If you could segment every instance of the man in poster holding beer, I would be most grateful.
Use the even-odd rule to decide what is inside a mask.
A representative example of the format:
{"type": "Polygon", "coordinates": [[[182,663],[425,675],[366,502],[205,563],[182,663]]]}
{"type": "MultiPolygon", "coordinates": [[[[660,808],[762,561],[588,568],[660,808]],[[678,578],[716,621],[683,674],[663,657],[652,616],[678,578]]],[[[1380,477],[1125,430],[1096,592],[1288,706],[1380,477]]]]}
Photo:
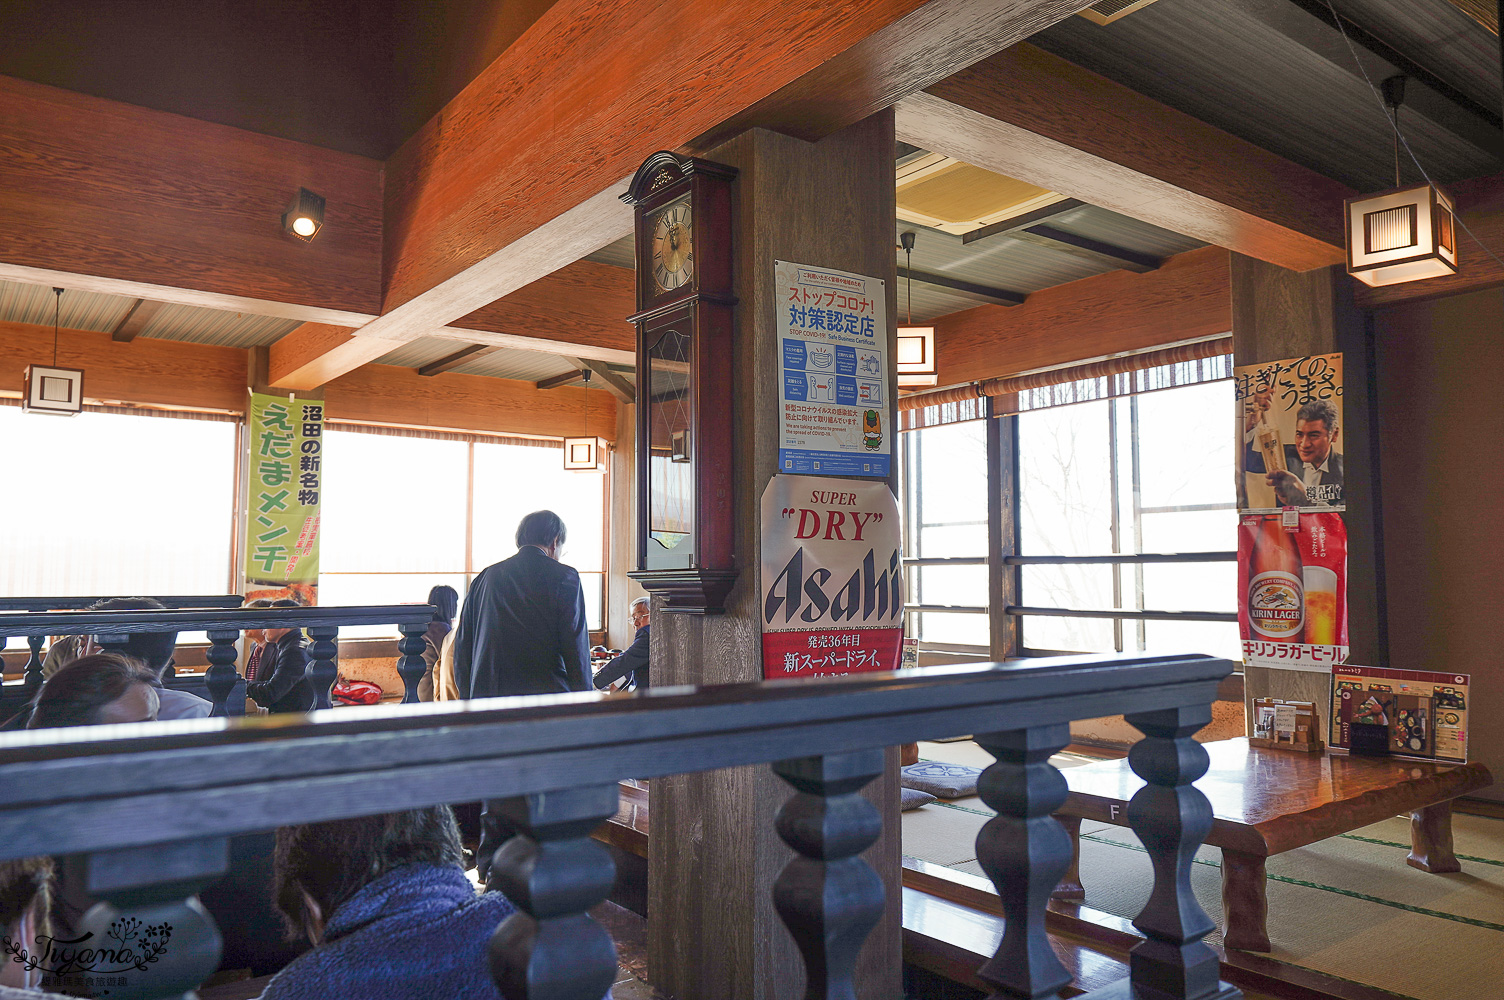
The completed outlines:
{"type": "Polygon", "coordinates": [[[1249,474],[1265,474],[1265,482],[1274,489],[1279,505],[1300,507],[1343,505],[1343,455],[1333,448],[1340,432],[1336,407],[1328,400],[1314,399],[1302,405],[1296,413],[1295,444],[1282,444],[1279,432],[1267,419],[1273,392],[1273,387],[1264,382],[1246,401],[1244,412],[1245,469],[1249,474]]]}

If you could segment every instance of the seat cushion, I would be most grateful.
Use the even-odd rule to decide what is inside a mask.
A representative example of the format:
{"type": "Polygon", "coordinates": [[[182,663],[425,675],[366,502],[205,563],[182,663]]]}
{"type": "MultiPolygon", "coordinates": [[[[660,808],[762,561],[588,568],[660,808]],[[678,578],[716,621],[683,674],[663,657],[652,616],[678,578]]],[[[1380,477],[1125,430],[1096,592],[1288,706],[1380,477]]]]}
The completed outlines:
{"type": "Polygon", "coordinates": [[[958,798],[975,794],[979,777],[982,772],[982,768],[931,761],[922,761],[902,768],[901,783],[903,787],[929,793],[941,798],[958,798]]]}
{"type": "Polygon", "coordinates": [[[904,786],[901,790],[901,811],[907,811],[918,808],[932,802],[936,801],[936,796],[929,793],[904,786]]]}

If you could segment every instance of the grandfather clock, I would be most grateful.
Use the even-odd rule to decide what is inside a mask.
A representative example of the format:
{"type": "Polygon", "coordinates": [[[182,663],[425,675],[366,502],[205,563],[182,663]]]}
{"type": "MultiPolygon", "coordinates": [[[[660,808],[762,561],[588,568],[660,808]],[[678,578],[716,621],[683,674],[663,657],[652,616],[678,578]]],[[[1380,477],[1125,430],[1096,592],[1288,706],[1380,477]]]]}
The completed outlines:
{"type": "Polygon", "coordinates": [[[723,614],[727,595],[736,581],[732,515],[732,346],[731,185],[738,171],[731,167],[664,151],[653,154],[639,168],[622,200],[635,208],[636,287],[637,367],[638,569],[628,575],[652,593],[665,596],[665,612],[723,614]]]}

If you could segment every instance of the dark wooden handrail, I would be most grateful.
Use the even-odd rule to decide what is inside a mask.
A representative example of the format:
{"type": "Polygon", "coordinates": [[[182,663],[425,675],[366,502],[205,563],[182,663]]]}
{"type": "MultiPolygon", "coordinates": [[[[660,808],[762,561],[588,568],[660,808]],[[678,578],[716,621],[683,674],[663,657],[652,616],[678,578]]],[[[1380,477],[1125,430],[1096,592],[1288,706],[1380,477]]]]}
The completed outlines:
{"type": "MultiPolygon", "coordinates": [[[[100,602],[117,599],[127,595],[119,595],[108,597],[0,597],[0,611],[51,611],[86,608],[100,602]]],[[[244,600],[239,594],[224,595],[180,596],[157,596],[150,598],[170,608],[239,608],[244,600]]]]}
{"type": "Polygon", "coordinates": [[[337,678],[338,629],[343,626],[383,625],[396,624],[403,637],[396,642],[399,653],[398,671],[406,687],[404,702],[417,702],[417,684],[428,668],[422,658],[424,635],[437,610],[426,603],[382,606],[266,608],[225,608],[154,610],[0,612],[0,651],[10,637],[26,637],[32,653],[26,665],[23,686],[28,697],[42,686],[42,659],[40,653],[44,637],[59,635],[91,635],[105,649],[123,649],[132,634],[163,632],[206,631],[211,644],[206,654],[210,665],[204,677],[216,717],[229,714],[227,701],[237,681],[235,642],[246,629],[305,629],[309,637],[307,675],[315,694],[317,708],[331,708],[330,690],[337,678]]]}
{"type": "MultiPolygon", "coordinates": [[[[603,930],[578,916],[610,891],[615,867],[588,833],[617,809],[617,782],[768,762],[795,791],[780,813],[779,833],[804,859],[784,870],[776,906],[808,961],[830,984],[810,996],[849,996],[849,970],[883,895],[869,868],[851,863],[881,821],[859,790],[883,772],[881,747],[969,732],[998,760],[981,781],[982,799],[999,814],[979,835],[978,850],[1009,922],[997,956],[978,974],[1007,995],[1052,996],[1070,977],[1048,963],[1042,916],[1049,893],[1070,863],[1070,840],[1050,815],[1065,800],[1065,782],[1047,758],[1069,742],[1071,720],[1122,713],[1148,736],[1134,751],[1134,768],[1148,783],[1129,810],[1164,879],[1138,923],[1156,947],[1134,962],[1134,981],[1161,985],[1182,976],[1202,992],[1164,995],[1235,997],[1237,993],[1203,990],[1207,968],[1216,984],[1216,955],[1198,942],[1211,926],[1188,920],[1190,858],[1211,824],[1210,807],[1190,783],[1205,770],[1205,752],[1193,740],[1233,663],[1212,657],[1127,655],[926,668],[893,673],[696,688],[668,687],[635,694],[582,693],[314,712],[307,714],[0,733],[0,859],[87,852],[91,877],[120,913],[147,906],[191,927],[208,919],[186,898],[223,872],[226,838],[276,825],[318,822],[483,798],[501,799],[524,840],[496,854],[492,884],[511,890],[520,910],[500,926],[491,946],[492,968],[522,968],[548,976],[531,949],[540,925],[559,920],[580,943],[558,954],[601,956],[599,975],[608,986],[616,964],[603,930]],[[821,879],[841,880],[841,892],[805,891],[821,879]]],[[[151,973],[163,997],[189,991],[214,965],[202,955],[185,954],[151,973]]],[[[594,1000],[605,991],[573,969],[550,996],[594,1000]]]]}
{"type": "Polygon", "coordinates": [[[436,611],[431,605],[404,605],[381,606],[268,608],[229,608],[153,610],[23,612],[0,613],[0,636],[10,637],[19,636],[79,634],[125,634],[172,631],[209,631],[221,629],[302,628],[321,626],[369,625],[420,622],[427,626],[436,611]]]}

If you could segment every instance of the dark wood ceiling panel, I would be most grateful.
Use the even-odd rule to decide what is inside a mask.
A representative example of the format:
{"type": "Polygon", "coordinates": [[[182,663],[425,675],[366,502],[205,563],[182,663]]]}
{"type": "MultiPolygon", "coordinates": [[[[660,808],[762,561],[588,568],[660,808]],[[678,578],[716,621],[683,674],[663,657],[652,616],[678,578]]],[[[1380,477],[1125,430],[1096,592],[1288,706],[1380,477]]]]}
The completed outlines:
{"type": "MultiPolygon", "coordinates": [[[[1362,191],[1393,186],[1393,137],[1386,118],[1360,76],[1269,27],[1256,14],[1264,0],[1162,0],[1106,27],[1080,18],[1070,18],[1031,38],[1032,43],[1230,133],[1362,191]]],[[[1413,149],[1440,183],[1499,170],[1499,160],[1413,112],[1401,121],[1413,149]]],[[[1451,7],[1443,0],[1426,0],[1404,6],[1451,7]]],[[[1391,43],[1405,52],[1408,39],[1395,39],[1391,43]]],[[[1411,166],[1405,179],[1419,179],[1411,166]]],[[[1469,29],[1489,39],[1482,27],[1469,29]]]]}
{"type": "Polygon", "coordinates": [[[1397,2],[1393,0],[1335,0],[1339,13],[1393,44],[1402,44],[1407,55],[1479,103],[1500,111],[1500,55],[1497,38],[1487,30],[1479,30],[1479,22],[1458,8],[1464,6],[1493,14],[1493,24],[1497,25],[1496,0],[1476,0],[1455,4],[1438,0],[1422,2],[1397,2]]]}
{"type": "Polygon", "coordinates": [[[383,160],[552,5],[553,0],[432,0],[426,3],[409,0],[155,0],[148,2],[59,3],[54,0],[6,0],[0,4],[0,74],[383,160]]]}

